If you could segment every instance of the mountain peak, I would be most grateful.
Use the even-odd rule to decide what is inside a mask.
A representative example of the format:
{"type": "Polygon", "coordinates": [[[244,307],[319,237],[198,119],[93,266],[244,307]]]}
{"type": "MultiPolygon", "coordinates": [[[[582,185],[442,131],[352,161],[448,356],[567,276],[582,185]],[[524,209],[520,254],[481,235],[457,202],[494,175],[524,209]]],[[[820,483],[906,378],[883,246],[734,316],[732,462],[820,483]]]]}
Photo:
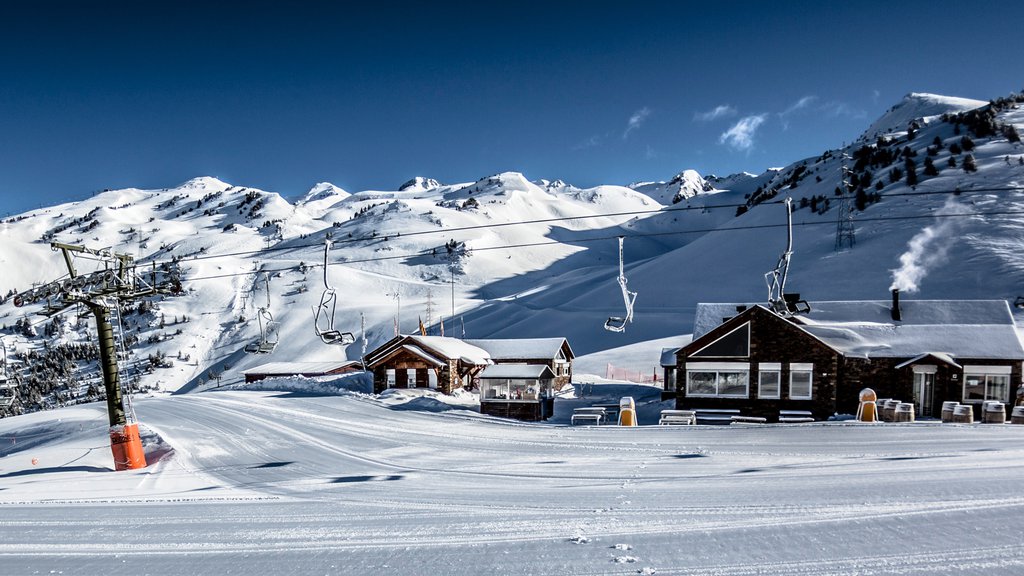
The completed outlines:
{"type": "Polygon", "coordinates": [[[891,108],[870,126],[863,134],[862,138],[873,139],[881,135],[892,132],[905,131],[910,123],[917,119],[926,119],[948,113],[957,113],[978,108],[987,104],[985,101],[923,93],[912,92],[904,96],[902,100],[891,108]]]}
{"type": "Polygon", "coordinates": [[[320,182],[313,186],[300,201],[300,203],[312,202],[329,198],[334,197],[340,200],[350,196],[348,192],[328,182],[320,182]]]}
{"type": "Polygon", "coordinates": [[[440,182],[432,178],[417,176],[407,181],[399,187],[398,191],[425,191],[441,187],[442,185],[440,182]]]}
{"type": "Polygon", "coordinates": [[[204,189],[217,190],[225,190],[233,186],[213,176],[201,176],[187,180],[176,187],[179,188],[204,189]]]}

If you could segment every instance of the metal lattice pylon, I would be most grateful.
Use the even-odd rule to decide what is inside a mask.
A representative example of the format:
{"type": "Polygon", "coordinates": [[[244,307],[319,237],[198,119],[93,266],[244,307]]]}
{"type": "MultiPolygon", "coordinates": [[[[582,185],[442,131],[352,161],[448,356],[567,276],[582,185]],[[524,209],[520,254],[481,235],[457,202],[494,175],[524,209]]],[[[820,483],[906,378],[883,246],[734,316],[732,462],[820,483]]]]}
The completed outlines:
{"type": "Polygon", "coordinates": [[[841,172],[841,195],[839,204],[835,242],[835,251],[840,251],[844,249],[852,249],[856,243],[855,230],[853,219],[853,210],[851,204],[851,200],[850,187],[848,178],[849,170],[846,165],[845,160],[850,157],[844,154],[841,172]]]}

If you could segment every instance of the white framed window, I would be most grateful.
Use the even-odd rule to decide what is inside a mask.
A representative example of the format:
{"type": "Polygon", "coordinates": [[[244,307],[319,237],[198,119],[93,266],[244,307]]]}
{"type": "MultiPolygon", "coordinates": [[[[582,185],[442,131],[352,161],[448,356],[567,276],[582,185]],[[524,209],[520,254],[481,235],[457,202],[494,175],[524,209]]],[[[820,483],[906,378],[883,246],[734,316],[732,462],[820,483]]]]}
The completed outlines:
{"type": "Polygon", "coordinates": [[[697,362],[687,364],[686,379],[686,395],[694,397],[713,397],[744,398],[749,397],[749,365],[745,363],[726,362],[722,363],[697,362]]]}
{"type": "Polygon", "coordinates": [[[781,363],[759,363],[758,390],[758,398],[763,399],[779,399],[781,391],[781,363]]]}
{"type": "Polygon", "coordinates": [[[977,404],[991,400],[1005,402],[1009,401],[1011,366],[964,366],[964,377],[963,402],[977,404]]]}
{"type": "Polygon", "coordinates": [[[813,364],[807,363],[791,363],[789,366],[790,370],[789,385],[789,398],[798,400],[803,399],[812,399],[813,381],[813,364]]]}

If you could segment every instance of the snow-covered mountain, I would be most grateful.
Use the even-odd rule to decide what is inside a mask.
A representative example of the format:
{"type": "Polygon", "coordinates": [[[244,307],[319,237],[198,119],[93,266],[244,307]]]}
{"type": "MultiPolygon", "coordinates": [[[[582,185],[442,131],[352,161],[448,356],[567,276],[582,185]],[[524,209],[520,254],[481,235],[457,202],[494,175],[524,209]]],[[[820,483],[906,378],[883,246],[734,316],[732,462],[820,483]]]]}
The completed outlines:
{"type": "Polygon", "coordinates": [[[707,181],[695,170],[685,170],[666,182],[640,182],[631,184],[630,188],[647,195],[665,204],[675,204],[705,192],[710,192],[715,189],[713,185],[707,181]]]}
{"type": "Polygon", "coordinates": [[[905,132],[910,124],[916,120],[921,124],[926,124],[934,121],[944,114],[958,113],[979,108],[988,103],[977,100],[924,93],[910,93],[869,126],[862,137],[869,140],[894,132],[905,132]]]}
{"type": "MultiPolygon", "coordinates": [[[[1024,113],[1014,99],[998,100],[991,110],[986,103],[912,95],[874,124],[861,141],[763,173],[704,178],[690,169],[664,182],[580,189],[559,180],[531,180],[516,172],[497,173],[472,182],[446,184],[420,177],[395,189],[349,193],[328,183],[318,184],[293,204],[275,193],[204,177],[161,190],[124,189],[7,218],[2,227],[0,295],[63,277],[68,269],[50,241],[106,248],[135,256],[142,268],[174,262],[182,269],[183,296],[150,298],[141,313],[137,303],[124,313],[123,324],[138,363],[165,366],[142,376],[143,382],[170,390],[266,362],[361,357],[362,341],[344,348],[321,343],[314,330],[313,313],[326,287],[323,268],[325,240],[331,239],[326,280],[339,294],[334,326],[362,335],[372,348],[400,331],[412,332],[421,319],[433,329],[470,337],[567,336],[578,354],[688,333],[697,301],[763,301],[767,294],[763,276],[774,266],[785,244],[785,215],[779,200],[794,198],[795,244],[788,288],[810,299],[880,298],[897,279],[918,298],[1015,298],[1024,266],[1020,184],[1024,177],[1024,148],[1014,136],[1024,125],[1024,113]],[[634,322],[621,335],[602,330],[605,318],[622,313],[616,236],[626,236],[624,255],[629,288],[638,292],[634,322]],[[859,191],[854,202],[855,248],[835,251],[837,209],[844,164],[851,171],[846,182],[859,191]],[[260,338],[259,307],[272,314],[280,342],[270,355],[245,354],[244,346],[260,338]],[[957,117],[957,111],[975,104],[983,108],[957,117]],[[906,129],[917,118],[919,127],[908,141],[906,129]],[[911,161],[917,182],[907,183],[911,161]]],[[[44,344],[91,342],[91,323],[70,312],[57,323],[37,315],[39,305],[19,309],[7,298],[0,309],[5,344],[16,362],[44,344]]],[[[80,273],[102,266],[83,257],[74,262],[80,273]]]]}

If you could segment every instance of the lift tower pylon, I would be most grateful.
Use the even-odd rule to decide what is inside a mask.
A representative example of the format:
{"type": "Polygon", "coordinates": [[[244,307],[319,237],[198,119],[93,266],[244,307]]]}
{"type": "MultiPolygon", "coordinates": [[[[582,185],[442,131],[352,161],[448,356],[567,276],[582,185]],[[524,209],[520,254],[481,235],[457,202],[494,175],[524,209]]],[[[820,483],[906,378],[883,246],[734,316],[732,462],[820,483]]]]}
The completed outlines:
{"type": "Polygon", "coordinates": [[[159,278],[155,267],[148,281],[136,273],[133,256],[60,243],[51,243],[51,250],[62,252],[68,271],[68,279],[53,282],[18,294],[14,297],[14,304],[19,307],[45,300],[41,315],[52,316],[73,305],[80,304],[88,308],[96,320],[101,369],[103,376],[108,412],[110,438],[115,470],[143,468],[147,466],[135,416],[125,410],[120,380],[114,335],[110,315],[110,307],[121,302],[168,291],[162,286],[171,278],[159,278]],[[71,253],[86,253],[99,258],[106,268],[93,273],[81,275],[75,270],[71,253]]]}

